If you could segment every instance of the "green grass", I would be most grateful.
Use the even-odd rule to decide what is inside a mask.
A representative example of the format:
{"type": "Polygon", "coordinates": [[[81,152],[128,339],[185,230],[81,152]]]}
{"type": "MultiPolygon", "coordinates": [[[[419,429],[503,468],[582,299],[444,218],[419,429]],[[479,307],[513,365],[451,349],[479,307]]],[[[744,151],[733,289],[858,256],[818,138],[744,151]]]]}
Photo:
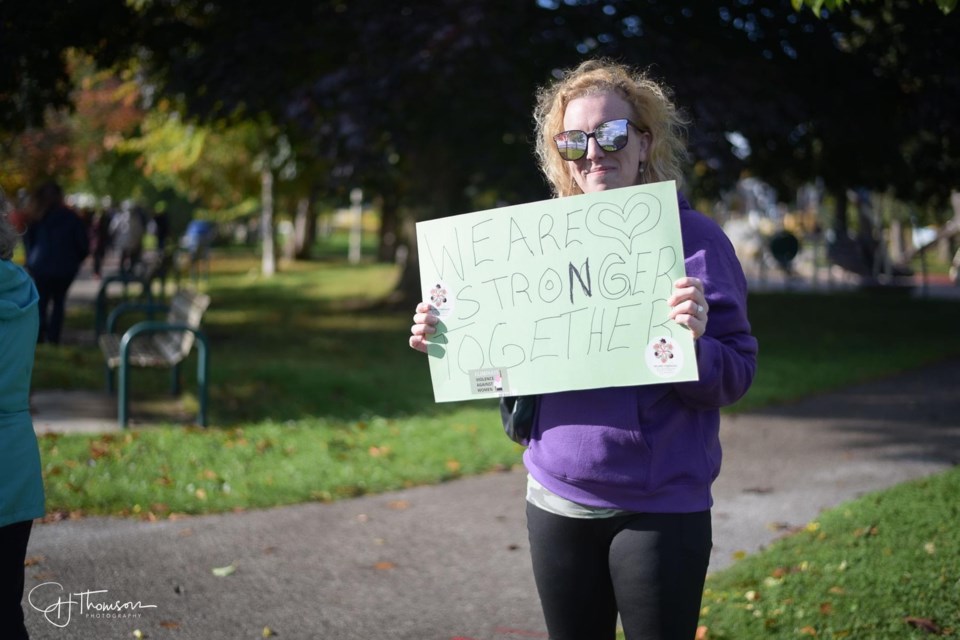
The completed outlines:
{"type": "Polygon", "coordinates": [[[947,275],[951,266],[952,255],[945,259],[935,250],[929,250],[921,254],[917,254],[910,263],[910,266],[917,275],[921,275],[926,269],[926,273],[932,275],[947,275]]]}
{"type": "Polygon", "coordinates": [[[381,417],[347,423],[313,419],[286,423],[266,422],[247,427],[209,430],[175,428],[153,429],[92,437],[44,436],[42,443],[49,509],[65,512],[102,513],[164,517],[177,513],[195,514],[267,507],[309,501],[328,501],[427,483],[432,483],[506,467],[516,462],[521,449],[497,433],[496,414],[490,407],[465,409],[452,418],[435,416],[395,420],[381,417]]]}
{"type": "Polygon", "coordinates": [[[947,328],[960,327],[960,304],[957,300],[913,299],[901,294],[844,292],[831,295],[806,295],[786,293],[751,295],[749,302],[749,316],[760,347],[757,376],[748,395],[733,408],[739,411],[786,402],[859,382],[878,378],[948,357],[960,356],[960,332],[947,328]]]}
{"type": "MultiPolygon", "coordinates": [[[[399,488],[519,464],[521,450],[503,436],[493,401],[434,404],[426,362],[405,344],[411,321],[411,310],[389,311],[371,304],[391,290],[397,276],[396,267],[369,263],[352,267],[339,262],[289,264],[272,280],[260,276],[258,259],[246,252],[226,251],[215,256],[211,278],[204,285],[214,300],[203,322],[212,347],[210,397],[211,430],[194,430],[187,426],[196,412],[194,359],[185,366],[184,394],[175,400],[168,395],[169,372],[136,369],[131,372],[132,420],[169,425],[146,427],[121,436],[68,435],[41,439],[50,511],[126,514],[144,510],[156,513],[202,513],[337,498],[399,488]]],[[[761,346],[759,371],[751,393],[731,410],[745,410],[780,403],[960,354],[959,332],[937,332],[937,340],[915,340],[932,321],[943,327],[960,326],[960,303],[846,293],[838,295],[765,294],[750,297],[750,315],[761,346]]],[[[33,388],[103,389],[103,368],[99,350],[93,346],[57,348],[39,345],[33,388]]],[[[72,310],[67,322],[78,329],[93,326],[91,310],[72,310]]]]}
{"type": "Polygon", "coordinates": [[[813,638],[826,639],[896,639],[953,636],[960,632],[960,528],[960,468],[876,493],[827,511],[802,531],[781,540],[762,553],[745,558],[728,569],[707,579],[700,624],[707,627],[709,640],[813,638]]]}

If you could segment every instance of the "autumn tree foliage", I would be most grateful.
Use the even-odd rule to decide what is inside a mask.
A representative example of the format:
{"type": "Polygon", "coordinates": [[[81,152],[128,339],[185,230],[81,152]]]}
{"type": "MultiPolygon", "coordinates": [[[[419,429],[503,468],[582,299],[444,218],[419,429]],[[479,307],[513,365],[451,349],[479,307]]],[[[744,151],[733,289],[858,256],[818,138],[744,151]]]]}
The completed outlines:
{"type": "Polygon", "coordinates": [[[12,132],[37,129],[48,108],[73,103],[84,130],[69,142],[54,118],[47,138],[31,142],[39,159],[8,162],[4,176],[72,167],[73,176],[98,189],[136,171],[218,211],[245,211],[255,206],[261,168],[275,172],[278,201],[284,209],[310,211],[317,201],[343,205],[357,186],[381,206],[384,228],[379,257],[390,260],[408,219],[420,219],[546,197],[548,191],[533,162],[531,138],[534,90],[557,71],[587,57],[607,56],[646,68],[669,84],[690,116],[691,187],[702,195],[715,195],[746,169],[788,192],[816,176],[837,194],[852,186],[891,191],[898,197],[938,210],[956,185],[960,155],[958,52],[960,17],[952,0],[814,0],[657,2],[564,0],[413,0],[386,4],[372,0],[268,3],[251,0],[99,0],[89,3],[41,1],[30,6],[50,9],[44,21],[32,18],[24,1],[4,0],[14,9],[2,19],[0,98],[0,127],[12,132]],[[113,68],[115,87],[102,78],[72,94],[67,51],[84,51],[102,68],[113,68]],[[749,144],[749,154],[729,142],[734,132],[749,144]],[[122,103],[112,108],[96,101],[111,96],[122,103]]]}

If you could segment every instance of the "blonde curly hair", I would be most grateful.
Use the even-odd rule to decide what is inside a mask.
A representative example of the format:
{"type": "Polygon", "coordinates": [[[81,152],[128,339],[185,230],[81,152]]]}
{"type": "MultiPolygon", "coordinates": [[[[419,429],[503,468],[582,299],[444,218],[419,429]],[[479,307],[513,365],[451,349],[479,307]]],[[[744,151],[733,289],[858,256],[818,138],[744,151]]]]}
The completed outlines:
{"type": "Polygon", "coordinates": [[[651,142],[647,162],[644,163],[639,183],[675,180],[679,188],[683,181],[682,166],[687,158],[685,139],[687,120],[672,101],[671,90],[652,79],[647,73],[606,59],[594,59],[582,63],[575,68],[564,71],[556,81],[540,89],[537,94],[537,104],[534,114],[536,125],[536,153],[541,170],[551,185],[555,196],[563,197],[582,193],[557,151],[553,136],[562,131],[565,111],[570,101],[585,96],[613,92],[627,101],[633,109],[633,120],[640,128],[650,132],[651,142]]]}

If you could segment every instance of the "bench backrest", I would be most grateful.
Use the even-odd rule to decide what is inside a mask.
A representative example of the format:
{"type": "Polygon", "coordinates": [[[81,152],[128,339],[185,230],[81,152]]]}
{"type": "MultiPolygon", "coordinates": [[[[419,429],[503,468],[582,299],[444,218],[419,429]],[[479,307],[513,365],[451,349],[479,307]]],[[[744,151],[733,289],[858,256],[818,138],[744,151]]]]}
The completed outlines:
{"type": "MultiPolygon", "coordinates": [[[[166,321],[171,324],[184,325],[194,328],[199,328],[202,317],[210,303],[210,297],[205,294],[184,289],[179,291],[172,297],[166,321]]],[[[195,335],[188,331],[170,331],[157,333],[153,336],[157,346],[168,360],[172,362],[178,362],[186,358],[193,346],[195,339],[195,335]]]]}

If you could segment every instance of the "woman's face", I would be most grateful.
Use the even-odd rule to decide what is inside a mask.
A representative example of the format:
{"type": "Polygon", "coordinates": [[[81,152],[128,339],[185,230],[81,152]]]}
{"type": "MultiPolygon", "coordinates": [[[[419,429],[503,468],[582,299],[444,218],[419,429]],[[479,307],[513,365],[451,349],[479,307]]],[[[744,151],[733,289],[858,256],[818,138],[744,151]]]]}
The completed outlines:
{"type": "MultiPolygon", "coordinates": [[[[640,184],[639,164],[646,161],[650,139],[649,133],[642,133],[628,125],[628,144],[622,149],[611,152],[602,150],[593,137],[589,138],[586,154],[579,160],[565,162],[573,179],[584,193],[590,193],[640,184]]],[[[629,104],[616,93],[602,93],[573,99],[568,103],[563,120],[563,131],[579,130],[589,133],[594,131],[598,125],[607,121],[625,118],[636,120],[629,104]]]]}

